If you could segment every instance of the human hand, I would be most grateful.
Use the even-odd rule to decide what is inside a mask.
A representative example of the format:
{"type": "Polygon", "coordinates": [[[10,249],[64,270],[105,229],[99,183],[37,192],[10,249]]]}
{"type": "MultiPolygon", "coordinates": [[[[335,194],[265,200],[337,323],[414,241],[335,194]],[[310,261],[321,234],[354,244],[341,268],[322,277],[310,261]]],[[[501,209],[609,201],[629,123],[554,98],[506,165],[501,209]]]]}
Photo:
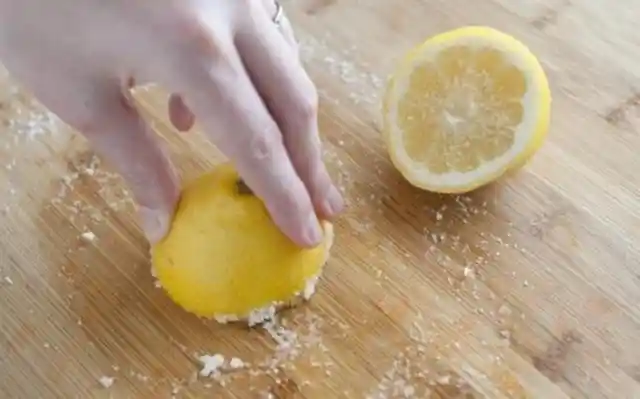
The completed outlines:
{"type": "Polygon", "coordinates": [[[171,122],[180,130],[189,130],[197,119],[210,139],[230,158],[251,190],[264,201],[274,221],[293,241],[302,246],[311,246],[320,242],[321,232],[316,214],[331,218],[343,209],[343,198],[332,182],[322,161],[317,125],[317,92],[299,60],[295,39],[286,18],[279,27],[271,20],[277,11],[274,0],[15,0],[0,0],[0,59],[13,76],[27,87],[41,102],[64,121],[84,134],[95,150],[120,172],[127,182],[139,207],[142,226],[152,244],[166,235],[179,194],[177,176],[160,143],[137,111],[129,93],[131,86],[144,82],[156,82],[172,92],[168,105],[171,122]]]}

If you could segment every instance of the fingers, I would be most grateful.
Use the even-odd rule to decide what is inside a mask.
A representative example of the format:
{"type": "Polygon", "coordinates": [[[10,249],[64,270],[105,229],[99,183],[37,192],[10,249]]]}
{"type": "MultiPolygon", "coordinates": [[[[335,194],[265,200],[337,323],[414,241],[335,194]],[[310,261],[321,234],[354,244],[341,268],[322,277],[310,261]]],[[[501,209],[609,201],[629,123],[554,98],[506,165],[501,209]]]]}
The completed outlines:
{"type": "MultiPolygon", "coordinates": [[[[285,25],[279,27],[272,22],[273,11],[264,8],[254,10],[249,23],[238,32],[236,42],[243,61],[256,87],[281,130],[284,143],[296,172],[307,188],[316,209],[326,217],[332,217],[341,212],[344,204],[341,194],[333,184],[323,162],[317,122],[317,95],[315,87],[303,68],[301,63],[297,61],[297,51],[291,44],[292,38],[279,32],[285,25]]],[[[280,23],[287,22],[285,17],[280,23]]]]}
{"type": "Polygon", "coordinates": [[[102,157],[122,175],[131,191],[139,207],[140,224],[152,245],[162,239],[169,229],[173,211],[179,197],[179,188],[177,176],[168,158],[153,133],[141,117],[130,98],[124,94],[117,82],[66,82],[62,80],[56,80],[56,86],[51,86],[50,79],[46,85],[37,86],[36,94],[46,106],[56,113],[66,122],[84,134],[96,152],[102,157]]]}
{"type": "Polygon", "coordinates": [[[184,94],[185,101],[212,140],[234,163],[239,172],[252,191],[263,200],[273,220],[290,239],[300,246],[315,246],[322,240],[322,233],[313,205],[304,184],[298,176],[290,160],[278,126],[272,118],[246,72],[238,55],[230,43],[216,58],[197,65],[191,70],[179,75],[182,80],[180,92],[184,94]]]}
{"type": "Polygon", "coordinates": [[[112,166],[116,167],[127,183],[139,207],[138,211],[141,225],[149,241],[153,244],[161,240],[168,231],[175,206],[179,196],[179,187],[177,175],[166,153],[152,131],[139,114],[128,94],[124,94],[114,85],[106,90],[93,100],[94,111],[89,111],[88,124],[84,126],[83,133],[96,149],[112,166]]]}

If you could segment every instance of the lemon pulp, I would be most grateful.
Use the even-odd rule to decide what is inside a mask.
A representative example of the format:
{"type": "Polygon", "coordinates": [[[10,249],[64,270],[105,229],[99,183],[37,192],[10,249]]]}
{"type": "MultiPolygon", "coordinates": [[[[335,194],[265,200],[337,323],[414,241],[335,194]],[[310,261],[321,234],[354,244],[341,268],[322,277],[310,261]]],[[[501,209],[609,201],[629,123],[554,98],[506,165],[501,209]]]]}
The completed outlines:
{"type": "Polygon", "coordinates": [[[433,191],[455,193],[469,191],[493,181],[508,171],[521,167],[542,144],[549,125],[551,96],[545,73],[534,55],[520,42],[508,35],[488,27],[464,27],[436,35],[408,53],[390,79],[384,99],[384,130],[387,147],[394,166],[415,186],[433,191]]]}

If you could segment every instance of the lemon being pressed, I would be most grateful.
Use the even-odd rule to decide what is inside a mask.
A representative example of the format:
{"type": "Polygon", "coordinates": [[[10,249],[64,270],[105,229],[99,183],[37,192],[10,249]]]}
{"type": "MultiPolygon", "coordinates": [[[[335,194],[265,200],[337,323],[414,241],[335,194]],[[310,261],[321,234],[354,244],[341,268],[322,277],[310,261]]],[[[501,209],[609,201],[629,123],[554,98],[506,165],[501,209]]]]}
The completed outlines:
{"type": "Polygon", "coordinates": [[[185,309],[201,317],[214,318],[221,322],[243,320],[251,325],[259,323],[271,317],[280,306],[294,303],[301,298],[306,300],[313,292],[315,284],[328,257],[333,238],[333,228],[329,222],[323,222],[324,242],[315,248],[303,248],[298,246],[281,232],[272,220],[261,200],[253,195],[230,164],[225,163],[190,183],[184,188],[169,232],[164,239],[152,248],[153,271],[160,284],[174,301],[185,309]]]}
{"type": "Polygon", "coordinates": [[[384,132],[387,147],[393,164],[412,185],[430,191],[444,193],[463,193],[479,188],[524,165],[543,143],[550,120],[551,95],[546,75],[534,54],[523,44],[511,36],[491,28],[471,25],[436,35],[409,52],[392,75],[385,94],[383,108],[384,132]]]}

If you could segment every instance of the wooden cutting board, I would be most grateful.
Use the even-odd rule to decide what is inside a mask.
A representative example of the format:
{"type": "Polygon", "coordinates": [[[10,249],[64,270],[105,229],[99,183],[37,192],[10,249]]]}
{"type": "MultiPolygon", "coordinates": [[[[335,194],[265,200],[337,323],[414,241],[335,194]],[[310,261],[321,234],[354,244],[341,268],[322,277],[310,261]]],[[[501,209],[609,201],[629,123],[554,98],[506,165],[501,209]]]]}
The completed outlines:
{"type": "MultiPolygon", "coordinates": [[[[455,0],[299,0],[284,2],[300,40],[302,56],[321,94],[320,124],[329,168],[348,198],[348,210],[337,222],[337,243],[314,300],[263,327],[252,330],[202,321],[178,309],[152,281],[146,243],[135,223],[131,200],[121,180],[91,152],[83,139],[37,105],[3,73],[0,82],[0,236],[0,398],[158,398],[181,397],[222,398],[640,398],[640,84],[640,36],[637,32],[640,3],[630,1],[508,0],[477,1],[455,0]],[[466,24],[487,24],[517,36],[539,54],[553,88],[553,121],[548,142],[525,170],[492,186],[466,196],[437,196],[411,188],[393,169],[380,140],[379,103],[385,78],[403,52],[429,35],[466,24]],[[224,368],[211,377],[198,376],[201,355],[241,359],[243,368],[224,368]]],[[[141,88],[136,95],[148,118],[167,141],[185,180],[197,175],[222,158],[200,133],[177,135],[167,121],[165,92],[141,88]]]]}

